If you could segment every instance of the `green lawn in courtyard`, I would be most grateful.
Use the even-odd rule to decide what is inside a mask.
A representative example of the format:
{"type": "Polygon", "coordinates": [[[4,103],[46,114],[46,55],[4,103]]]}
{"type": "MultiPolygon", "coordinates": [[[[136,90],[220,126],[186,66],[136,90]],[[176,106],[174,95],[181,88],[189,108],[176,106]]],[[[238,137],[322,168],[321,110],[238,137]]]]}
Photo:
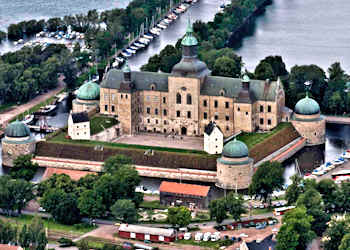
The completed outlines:
{"type": "MultiPolygon", "coordinates": [[[[85,224],[69,225],[64,225],[54,221],[51,217],[51,219],[43,218],[43,220],[44,226],[51,230],[66,232],[70,232],[79,234],[83,234],[91,231],[96,228],[96,227],[85,224]]],[[[14,217],[0,216],[1,219],[6,219],[4,220],[11,221],[14,225],[16,224],[20,226],[26,224],[26,225],[30,224],[34,216],[30,215],[20,215],[22,216],[14,217]]]]}
{"type": "Polygon", "coordinates": [[[275,134],[285,128],[292,126],[291,123],[280,123],[278,126],[271,131],[263,133],[243,133],[238,136],[237,139],[243,141],[248,147],[250,150],[254,146],[262,142],[271,136],[275,134]]]}
{"type": "Polygon", "coordinates": [[[114,118],[97,115],[90,119],[90,125],[91,135],[93,135],[103,131],[105,129],[107,129],[117,124],[117,120],[114,118]]]}

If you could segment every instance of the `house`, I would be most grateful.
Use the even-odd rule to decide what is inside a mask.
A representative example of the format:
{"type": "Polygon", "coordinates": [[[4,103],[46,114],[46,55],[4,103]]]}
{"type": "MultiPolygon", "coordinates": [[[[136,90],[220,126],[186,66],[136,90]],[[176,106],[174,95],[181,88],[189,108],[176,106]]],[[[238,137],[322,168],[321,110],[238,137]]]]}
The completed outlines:
{"type": "Polygon", "coordinates": [[[137,225],[121,224],[118,230],[118,233],[119,237],[132,239],[143,240],[141,241],[148,240],[154,242],[172,242],[174,241],[176,236],[175,231],[174,229],[167,229],[151,227],[141,226],[137,225]]]}
{"type": "Polygon", "coordinates": [[[217,126],[215,122],[211,121],[205,128],[204,133],[204,151],[208,153],[209,154],[221,154],[223,149],[223,134],[219,127],[217,126]]]}
{"type": "Polygon", "coordinates": [[[181,205],[189,207],[193,209],[198,208],[202,209],[208,207],[210,200],[210,186],[199,185],[179,183],[173,182],[162,181],[159,191],[160,191],[160,203],[163,205],[181,205]]]}
{"type": "Polygon", "coordinates": [[[23,248],[19,246],[13,246],[5,244],[0,244],[0,250],[23,250],[23,248]]]}
{"type": "Polygon", "coordinates": [[[72,113],[71,111],[68,121],[68,134],[72,140],[89,140],[90,138],[90,123],[88,115],[86,112],[72,113]]]}
{"type": "Polygon", "coordinates": [[[274,250],[275,248],[276,242],[274,239],[272,234],[270,235],[261,241],[253,241],[247,244],[249,250],[274,250]]]}

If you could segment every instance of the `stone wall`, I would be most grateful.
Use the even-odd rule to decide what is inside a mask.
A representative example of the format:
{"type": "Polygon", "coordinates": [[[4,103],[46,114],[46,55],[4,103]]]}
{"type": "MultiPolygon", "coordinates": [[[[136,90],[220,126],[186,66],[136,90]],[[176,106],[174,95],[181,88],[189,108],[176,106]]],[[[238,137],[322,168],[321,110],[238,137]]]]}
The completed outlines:
{"type": "Polygon", "coordinates": [[[13,166],[13,162],[17,157],[21,155],[32,154],[35,152],[36,145],[34,141],[32,142],[24,143],[20,144],[12,143],[5,142],[3,139],[2,144],[2,164],[5,166],[11,167],[13,166]]]}
{"type": "Polygon", "coordinates": [[[91,136],[91,140],[98,141],[103,141],[110,142],[117,138],[118,137],[122,135],[121,131],[122,133],[121,125],[119,124],[116,125],[111,127],[97,134],[91,136]]]}
{"type": "Polygon", "coordinates": [[[326,122],[324,118],[320,117],[319,119],[311,120],[292,120],[292,124],[302,137],[306,138],[306,144],[309,145],[317,145],[325,143],[325,130],[326,122]]]}

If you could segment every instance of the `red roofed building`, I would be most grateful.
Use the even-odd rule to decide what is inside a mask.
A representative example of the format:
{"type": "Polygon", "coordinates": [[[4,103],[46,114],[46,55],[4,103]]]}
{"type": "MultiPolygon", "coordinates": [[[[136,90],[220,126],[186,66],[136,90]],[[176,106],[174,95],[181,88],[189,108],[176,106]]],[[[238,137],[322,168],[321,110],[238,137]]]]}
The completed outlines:
{"type": "Polygon", "coordinates": [[[0,244],[0,250],[23,250],[23,248],[19,246],[12,246],[5,244],[0,244]]]}
{"type": "Polygon", "coordinates": [[[181,205],[186,206],[192,208],[198,208],[202,209],[208,207],[210,200],[210,186],[197,185],[172,182],[162,181],[159,191],[160,191],[160,203],[163,205],[181,205]]]}

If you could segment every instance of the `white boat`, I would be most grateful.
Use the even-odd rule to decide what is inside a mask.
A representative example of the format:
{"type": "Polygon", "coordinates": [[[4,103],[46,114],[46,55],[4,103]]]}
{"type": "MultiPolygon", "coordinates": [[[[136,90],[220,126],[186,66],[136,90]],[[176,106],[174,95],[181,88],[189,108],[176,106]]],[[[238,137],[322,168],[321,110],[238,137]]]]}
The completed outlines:
{"type": "Polygon", "coordinates": [[[348,159],[350,159],[350,150],[346,150],[341,156],[342,157],[348,159]]]}
{"type": "Polygon", "coordinates": [[[160,34],[160,32],[156,31],[152,29],[151,28],[150,33],[156,36],[159,36],[160,34]]]}
{"type": "Polygon", "coordinates": [[[124,59],[120,57],[116,57],[116,60],[121,63],[124,62],[124,59]]]}
{"type": "Polygon", "coordinates": [[[137,50],[140,48],[132,45],[129,47],[133,50],[137,51],[137,50]]]}
{"type": "Polygon", "coordinates": [[[124,57],[128,58],[132,56],[131,54],[125,51],[121,52],[121,53],[124,57]]]}
{"type": "Polygon", "coordinates": [[[31,124],[29,123],[33,122],[34,118],[34,115],[30,114],[32,115],[27,115],[25,116],[23,121],[22,122],[26,124],[31,124]]]}
{"type": "Polygon", "coordinates": [[[328,171],[333,169],[335,167],[334,164],[331,163],[331,162],[327,162],[323,164],[318,168],[329,170],[328,171]]]}
{"type": "Polygon", "coordinates": [[[143,38],[152,40],[154,37],[150,35],[145,34],[144,33],[143,38]]]}
{"type": "Polygon", "coordinates": [[[135,46],[139,48],[145,48],[146,46],[145,45],[141,43],[135,42],[134,45],[135,46]]]}
{"type": "Polygon", "coordinates": [[[151,42],[147,39],[141,38],[139,38],[138,42],[144,44],[145,45],[147,45],[151,42]]]}
{"type": "Polygon", "coordinates": [[[130,49],[132,48],[127,48],[126,51],[131,54],[136,54],[136,50],[130,49]]]}
{"type": "Polygon", "coordinates": [[[41,112],[44,113],[49,113],[53,111],[57,108],[57,105],[47,105],[41,109],[41,112]]]}
{"type": "Polygon", "coordinates": [[[313,170],[312,174],[317,176],[321,176],[321,175],[325,174],[325,171],[317,169],[316,169],[314,170],[313,170]]]}
{"type": "Polygon", "coordinates": [[[332,161],[333,164],[336,165],[340,165],[344,163],[344,158],[341,157],[337,159],[332,161]]]}
{"type": "Polygon", "coordinates": [[[173,20],[171,19],[166,18],[162,21],[168,24],[172,23],[173,20]]]}
{"type": "Polygon", "coordinates": [[[157,27],[161,28],[162,29],[166,29],[167,27],[166,26],[161,24],[160,22],[158,25],[157,23],[157,27]]]}
{"type": "Polygon", "coordinates": [[[119,66],[119,62],[118,61],[114,61],[116,62],[113,62],[112,67],[117,68],[119,66]]]}

